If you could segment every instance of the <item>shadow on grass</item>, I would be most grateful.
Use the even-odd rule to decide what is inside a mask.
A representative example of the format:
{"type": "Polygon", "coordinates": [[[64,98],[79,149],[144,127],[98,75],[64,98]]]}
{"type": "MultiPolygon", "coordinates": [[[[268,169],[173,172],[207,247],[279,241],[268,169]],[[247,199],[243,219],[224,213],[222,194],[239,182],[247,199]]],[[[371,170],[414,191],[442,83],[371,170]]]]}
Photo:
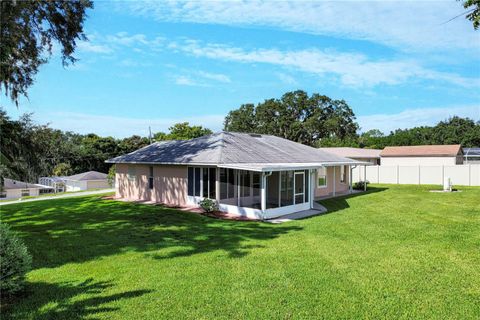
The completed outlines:
{"type": "Polygon", "coordinates": [[[1,213],[2,221],[10,225],[25,241],[33,257],[33,268],[54,267],[69,263],[77,263],[96,259],[101,257],[128,251],[146,252],[156,258],[172,258],[219,250],[227,252],[230,257],[237,258],[246,255],[251,248],[261,246],[260,241],[273,239],[289,232],[301,230],[301,227],[272,225],[256,222],[245,222],[217,220],[186,212],[156,206],[128,203],[111,200],[102,200],[92,196],[17,204],[3,207],[1,213]]]}
{"type": "Polygon", "coordinates": [[[82,283],[76,285],[72,283],[52,284],[40,282],[36,283],[28,283],[25,292],[20,296],[4,298],[2,302],[2,319],[67,319],[71,320],[82,319],[86,317],[92,318],[95,314],[115,311],[119,308],[105,306],[111,302],[138,297],[151,292],[151,290],[137,290],[109,295],[101,295],[104,291],[114,286],[112,282],[95,282],[91,279],[88,279],[82,283]],[[77,297],[81,295],[85,295],[83,299],[77,297]]]}
{"type": "Polygon", "coordinates": [[[327,208],[328,211],[323,215],[332,213],[346,209],[350,207],[347,200],[361,196],[367,196],[365,195],[381,192],[389,189],[385,187],[368,187],[367,191],[365,192],[356,193],[337,197],[318,201],[322,205],[327,208]]]}

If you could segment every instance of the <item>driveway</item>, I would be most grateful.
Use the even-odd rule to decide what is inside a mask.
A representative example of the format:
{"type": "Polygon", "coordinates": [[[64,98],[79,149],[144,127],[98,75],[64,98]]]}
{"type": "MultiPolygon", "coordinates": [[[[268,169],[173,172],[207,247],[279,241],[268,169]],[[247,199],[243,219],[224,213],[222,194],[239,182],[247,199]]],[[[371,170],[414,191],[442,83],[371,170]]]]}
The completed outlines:
{"type": "Polygon", "coordinates": [[[108,193],[111,192],[115,192],[115,189],[111,188],[113,189],[106,189],[90,191],[76,192],[67,193],[62,195],[54,196],[42,196],[37,198],[33,198],[20,200],[4,201],[0,202],[0,206],[12,204],[31,202],[36,201],[40,201],[57,199],[75,197],[91,195],[108,193]]]}

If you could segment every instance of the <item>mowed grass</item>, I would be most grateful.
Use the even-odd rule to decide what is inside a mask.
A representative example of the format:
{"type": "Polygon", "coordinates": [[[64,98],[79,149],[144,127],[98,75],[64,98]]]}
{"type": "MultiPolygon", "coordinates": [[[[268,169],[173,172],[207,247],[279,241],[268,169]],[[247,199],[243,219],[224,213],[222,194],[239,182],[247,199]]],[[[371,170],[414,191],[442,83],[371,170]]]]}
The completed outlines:
{"type": "Polygon", "coordinates": [[[462,192],[449,194],[431,193],[428,186],[387,186],[377,185],[366,194],[323,201],[330,211],[325,215],[278,225],[256,222],[223,221],[161,207],[102,200],[97,195],[8,205],[0,208],[2,221],[10,225],[25,241],[33,256],[33,269],[28,275],[28,285],[25,293],[14,299],[2,299],[2,319],[258,319],[433,319],[480,319],[480,188],[460,188],[462,192]]]}

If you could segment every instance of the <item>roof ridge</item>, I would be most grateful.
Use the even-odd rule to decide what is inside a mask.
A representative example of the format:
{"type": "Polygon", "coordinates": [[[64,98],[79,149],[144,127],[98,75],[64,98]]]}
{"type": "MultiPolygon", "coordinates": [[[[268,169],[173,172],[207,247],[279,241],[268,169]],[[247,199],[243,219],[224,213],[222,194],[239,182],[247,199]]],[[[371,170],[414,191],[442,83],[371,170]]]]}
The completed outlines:
{"type": "Polygon", "coordinates": [[[225,141],[225,131],[222,131],[218,134],[222,137],[220,138],[219,153],[218,162],[221,163],[225,162],[224,161],[224,157],[225,141]]]}

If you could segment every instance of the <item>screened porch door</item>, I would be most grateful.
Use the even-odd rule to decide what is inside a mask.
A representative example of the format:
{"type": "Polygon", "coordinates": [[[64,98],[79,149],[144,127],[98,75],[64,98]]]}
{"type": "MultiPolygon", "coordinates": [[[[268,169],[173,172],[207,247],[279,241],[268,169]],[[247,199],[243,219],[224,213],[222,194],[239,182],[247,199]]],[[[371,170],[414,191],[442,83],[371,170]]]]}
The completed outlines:
{"type": "Polygon", "coordinates": [[[295,202],[294,204],[298,204],[306,202],[305,201],[305,172],[303,171],[301,172],[295,172],[295,176],[294,187],[295,192],[294,196],[295,202]]]}

